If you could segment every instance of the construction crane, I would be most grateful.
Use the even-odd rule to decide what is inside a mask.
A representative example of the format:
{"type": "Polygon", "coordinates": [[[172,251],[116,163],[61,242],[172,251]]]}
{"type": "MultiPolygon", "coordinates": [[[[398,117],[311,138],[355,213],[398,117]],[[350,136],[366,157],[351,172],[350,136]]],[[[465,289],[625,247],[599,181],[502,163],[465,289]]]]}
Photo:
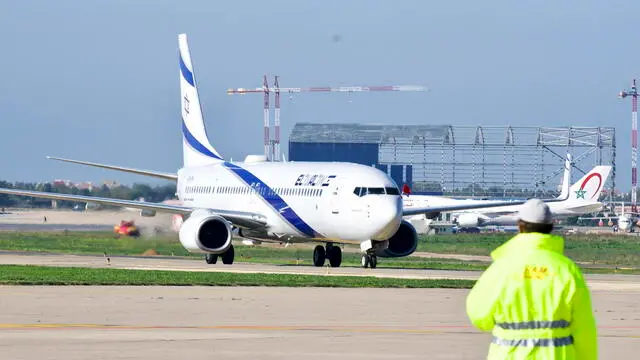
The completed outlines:
{"type": "Polygon", "coordinates": [[[278,76],[274,76],[274,82],[273,87],[269,87],[266,74],[263,77],[263,86],[258,88],[231,88],[226,90],[228,95],[240,94],[263,93],[264,95],[263,109],[264,123],[264,145],[265,157],[274,161],[279,161],[280,151],[280,93],[286,93],[291,94],[295,93],[312,92],[341,92],[339,93],[364,92],[393,91],[412,92],[424,92],[429,90],[422,86],[407,85],[367,86],[320,87],[308,87],[304,88],[298,87],[293,87],[283,88],[279,87],[278,76]],[[275,95],[275,117],[274,121],[275,133],[275,137],[273,141],[270,138],[270,128],[269,101],[271,92],[275,95]]]}
{"type": "Polygon", "coordinates": [[[631,189],[631,205],[633,213],[637,213],[637,144],[638,140],[637,131],[637,114],[638,94],[636,84],[636,79],[633,79],[631,89],[621,91],[618,95],[619,98],[623,99],[628,96],[632,96],[632,134],[631,132],[632,139],[631,176],[632,180],[631,189]]]}

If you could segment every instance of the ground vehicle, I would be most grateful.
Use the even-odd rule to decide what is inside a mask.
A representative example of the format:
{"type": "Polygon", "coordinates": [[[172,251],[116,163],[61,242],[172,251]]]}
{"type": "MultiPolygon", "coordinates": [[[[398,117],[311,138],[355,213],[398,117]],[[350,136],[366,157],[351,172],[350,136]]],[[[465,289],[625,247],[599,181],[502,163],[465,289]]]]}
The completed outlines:
{"type": "Polygon", "coordinates": [[[129,236],[136,237],[140,236],[140,233],[138,229],[135,225],[133,221],[127,221],[123,220],[120,222],[121,223],[114,226],[114,231],[116,234],[129,236]]]}

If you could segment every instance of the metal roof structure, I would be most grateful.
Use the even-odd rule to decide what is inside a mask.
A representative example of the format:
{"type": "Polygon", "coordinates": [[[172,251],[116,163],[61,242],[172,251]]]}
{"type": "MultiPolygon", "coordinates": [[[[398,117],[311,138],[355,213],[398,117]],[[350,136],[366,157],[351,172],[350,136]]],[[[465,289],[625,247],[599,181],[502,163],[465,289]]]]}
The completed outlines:
{"type": "MultiPolygon", "coordinates": [[[[608,164],[613,166],[608,182],[611,190],[615,189],[616,166],[615,162],[616,144],[614,127],[596,127],[564,126],[548,127],[522,126],[465,126],[443,125],[397,125],[342,123],[325,124],[296,123],[289,137],[289,143],[307,147],[310,152],[325,151],[313,144],[329,144],[331,151],[339,151],[330,144],[360,144],[364,146],[375,145],[375,153],[365,158],[378,159],[370,162],[385,165],[412,165],[412,180],[417,190],[430,190],[434,187],[456,192],[469,190],[471,194],[476,193],[475,186],[484,189],[499,187],[514,192],[520,189],[534,189],[538,191],[556,191],[562,176],[565,153],[573,154],[574,169],[578,170],[573,177],[577,180],[595,165],[608,164]]],[[[341,151],[355,152],[357,148],[349,147],[341,151]]],[[[510,191],[504,190],[502,196],[510,191]]]]}
{"type": "Polygon", "coordinates": [[[391,141],[394,139],[409,142],[419,141],[421,143],[426,142],[434,144],[444,144],[449,143],[451,132],[451,126],[447,125],[385,125],[365,124],[343,123],[327,124],[305,123],[296,123],[289,137],[289,142],[320,142],[343,143],[365,143],[378,144],[391,141]]]}

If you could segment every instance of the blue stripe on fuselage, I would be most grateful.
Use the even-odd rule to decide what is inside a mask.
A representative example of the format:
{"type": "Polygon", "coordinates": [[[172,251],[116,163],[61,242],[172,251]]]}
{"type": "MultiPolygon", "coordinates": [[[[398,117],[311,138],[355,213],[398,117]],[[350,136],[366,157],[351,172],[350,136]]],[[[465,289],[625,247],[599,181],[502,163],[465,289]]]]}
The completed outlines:
{"type": "Polygon", "coordinates": [[[309,237],[316,237],[321,236],[296,214],[294,210],[274,191],[260,179],[247,170],[229,162],[225,162],[224,165],[238,176],[248,185],[255,190],[262,197],[280,214],[292,225],[298,230],[309,237]],[[261,193],[260,189],[264,189],[261,193]]]}
{"type": "Polygon", "coordinates": [[[183,119],[182,124],[182,132],[184,137],[189,145],[194,149],[200,153],[206,156],[214,158],[219,160],[223,160],[221,158],[207,148],[194,137],[190,132],[186,125],[185,121],[183,119]]]}
{"type": "Polygon", "coordinates": [[[183,77],[190,85],[195,87],[193,76],[193,73],[188,69],[183,60],[181,54],[179,54],[179,60],[181,73],[183,77]]]}

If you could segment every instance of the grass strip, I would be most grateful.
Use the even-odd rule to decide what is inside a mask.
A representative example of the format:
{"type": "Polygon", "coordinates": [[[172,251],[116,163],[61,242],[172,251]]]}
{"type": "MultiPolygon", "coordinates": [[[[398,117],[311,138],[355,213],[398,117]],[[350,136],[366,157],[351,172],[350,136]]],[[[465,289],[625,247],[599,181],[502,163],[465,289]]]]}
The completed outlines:
{"type": "MultiPolygon", "coordinates": [[[[0,233],[0,250],[12,251],[84,254],[102,254],[106,252],[109,256],[128,255],[142,255],[150,250],[159,255],[202,259],[202,255],[192,254],[186,251],[177,240],[175,235],[143,238],[119,237],[109,232],[28,232],[6,231],[0,233]]],[[[584,273],[613,274],[640,274],[640,269],[626,268],[640,265],[640,243],[635,236],[605,235],[572,235],[565,237],[566,254],[576,262],[586,262],[591,265],[582,265],[584,273]]],[[[508,240],[514,234],[443,234],[434,236],[422,237],[418,251],[426,250],[438,253],[453,253],[469,255],[487,255],[496,247],[508,240]]],[[[312,246],[298,246],[286,248],[262,245],[254,246],[236,245],[236,262],[309,265],[312,261],[312,246]]],[[[402,268],[444,270],[483,271],[489,264],[484,262],[439,258],[425,258],[410,256],[401,258],[381,258],[378,264],[378,268],[402,268]]],[[[342,266],[360,266],[360,253],[344,251],[342,266]]]]}
{"type": "Polygon", "coordinates": [[[412,279],[378,278],[371,276],[296,275],[292,274],[254,274],[219,272],[197,272],[146,270],[109,269],[95,268],[55,267],[24,265],[0,265],[0,284],[7,285],[109,285],[132,286],[266,286],[289,287],[330,287],[355,288],[471,288],[475,282],[471,280],[429,279],[412,279]]]}
{"type": "MultiPolygon", "coordinates": [[[[635,236],[607,233],[601,234],[579,234],[563,235],[565,242],[565,255],[577,262],[587,262],[593,264],[625,266],[640,266],[640,238],[635,236]]],[[[431,236],[421,236],[417,251],[424,251],[447,254],[482,255],[486,256],[516,234],[495,233],[493,234],[447,234],[431,236]]]]}

